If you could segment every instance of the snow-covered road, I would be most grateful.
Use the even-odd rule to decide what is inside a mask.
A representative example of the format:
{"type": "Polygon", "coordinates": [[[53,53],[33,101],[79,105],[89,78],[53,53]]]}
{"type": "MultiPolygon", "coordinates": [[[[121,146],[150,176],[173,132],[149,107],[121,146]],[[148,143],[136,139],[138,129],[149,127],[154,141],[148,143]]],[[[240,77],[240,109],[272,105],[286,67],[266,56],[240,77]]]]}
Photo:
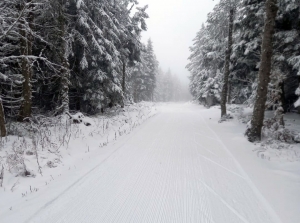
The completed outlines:
{"type": "Polygon", "coordinates": [[[118,222],[125,223],[129,222],[136,223],[150,222],[183,223],[211,223],[239,223],[243,222],[262,223],[269,223],[280,222],[275,213],[217,135],[208,125],[195,105],[182,105],[178,104],[163,108],[160,114],[149,120],[142,126],[126,139],[126,143],[115,146],[110,155],[104,160],[92,171],[66,190],[54,200],[50,201],[27,220],[27,222],[45,223],[50,222],[88,222],[107,223],[118,222]]]}

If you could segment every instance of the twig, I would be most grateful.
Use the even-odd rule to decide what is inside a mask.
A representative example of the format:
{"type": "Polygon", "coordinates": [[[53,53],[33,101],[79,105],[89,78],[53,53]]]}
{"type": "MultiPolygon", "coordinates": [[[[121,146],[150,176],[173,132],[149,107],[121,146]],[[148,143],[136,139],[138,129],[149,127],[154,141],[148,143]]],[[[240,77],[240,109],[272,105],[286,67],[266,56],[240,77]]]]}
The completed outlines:
{"type": "Polygon", "coordinates": [[[2,169],[0,175],[0,187],[4,186],[3,185],[4,175],[4,167],[2,164],[2,169]]]}
{"type": "Polygon", "coordinates": [[[37,162],[38,166],[39,172],[41,175],[42,176],[43,176],[42,173],[41,167],[39,161],[37,149],[37,143],[35,138],[33,138],[32,141],[34,149],[37,162]]]}

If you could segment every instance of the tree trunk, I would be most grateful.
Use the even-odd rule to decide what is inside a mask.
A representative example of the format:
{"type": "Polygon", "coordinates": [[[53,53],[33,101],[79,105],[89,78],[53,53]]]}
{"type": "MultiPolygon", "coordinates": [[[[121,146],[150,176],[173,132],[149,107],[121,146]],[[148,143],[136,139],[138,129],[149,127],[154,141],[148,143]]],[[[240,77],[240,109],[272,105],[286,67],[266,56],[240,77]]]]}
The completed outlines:
{"type": "Polygon", "coordinates": [[[62,60],[61,77],[61,111],[62,113],[66,113],[69,112],[69,81],[70,75],[69,68],[69,64],[67,59],[65,55],[62,60]]]}
{"type": "Polygon", "coordinates": [[[232,98],[232,84],[229,80],[228,82],[228,86],[229,84],[228,89],[228,98],[227,101],[228,99],[228,104],[231,104],[232,98]]]}
{"type": "Polygon", "coordinates": [[[225,63],[224,72],[223,85],[221,97],[221,117],[225,116],[227,114],[226,107],[228,91],[228,85],[230,70],[230,57],[232,52],[233,38],[233,26],[234,14],[234,10],[235,9],[231,8],[229,14],[229,21],[228,40],[228,45],[226,51],[225,63]]]}
{"type": "Polygon", "coordinates": [[[126,64],[124,60],[123,63],[123,68],[122,73],[123,71],[122,86],[122,90],[124,95],[125,95],[126,87],[126,64]]]}
{"type": "Polygon", "coordinates": [[[57,111],[58,114],[63,114],[69,112],[69,85],[70,73],[68,59],[67,52],[68,44],[67,46],[66,35],[66,21],[63,6],[63,1],[60,1],[59,10],[59,15],[58,19],[59,29],[60,55],[61,67],[60,71],[61,75],[60,82],[60,98],[61,104],[57,111]]]}
{"type": "MultiPolygon", "coordinates": [[[[27,57],[28,55],[32,55],[32,44],[33,38],[31,33],[26,32],[25,23],[22,19],[21,21],[20,28],[20,53],[23,57],[21,61],[21,72],[23,77],[22,96],[23,98],[19,113],[18,120],[18,121],[22,121],[27,118],[31,117],[32,111],[32,88],[31,84],[32,76],[32,71],[33,73],[29,59],[27,57]]],[[[28,23],[31,29],[33,22],[34,16],[32,12],[31,11],[28,15],[28,23]]],[[[32,1],[30,0],[26,1],[29,3],[32,1]]],[[[29,7],[29,9],[31,8],[33,7],[29,7]]]]}
{"type": "Polygon", "coordinates": [[[122,61],[123,67],[123,71],[122,69],[123,74],[122,83],[122,89],[123,95],[122,108],[124,108],[125,104],[126,87],[126,65],[125,60],[122,61]]]}
{"type": "Polygon", "coordinates": [[[5,117],[4,110],[2,102],[2,100],[0,97],[0,135],[1,137],[5,137],[7,134],[7,132],[5,122],[5,117]]]}
{"type": "Polygon", "coordinates": [[[286,114],[286,110],[285,108],[288,106],[286,106],[285,91],[285,84],[283,80],[279,85],[280,91],[281,89],[280,96],[280,102],[283,109],[284,107],[284,114],[285,112],[286,114]]]}
{"type": "Polygon", "coordinates": [[[261,62],[259,70],[257,93],[253,114],[251,121],[251,126],[247,129],[245,134],[250,142],[261,141],[261,132],[263,124],[266,105],[267,94],[268,90],[268,86],[270,79],[271,66],[271,62],[273,50],[273,37],[275,25],[275,21],[278,9],[277,5],[277,0],[266,0],[266,17],[263,36],[261,52],[261,62]]]}
{"type": "MultiPolygon", "coordinates": [[[[296,109],[298,110],[298,114],[300,114],[300,107],[299,105],[296,109]]],[[[298,76],[299,88],[300,90],[300,76],[298,76]]],[[[300,100],[300,96],[299,94],[299,98],[300,100]]]]}

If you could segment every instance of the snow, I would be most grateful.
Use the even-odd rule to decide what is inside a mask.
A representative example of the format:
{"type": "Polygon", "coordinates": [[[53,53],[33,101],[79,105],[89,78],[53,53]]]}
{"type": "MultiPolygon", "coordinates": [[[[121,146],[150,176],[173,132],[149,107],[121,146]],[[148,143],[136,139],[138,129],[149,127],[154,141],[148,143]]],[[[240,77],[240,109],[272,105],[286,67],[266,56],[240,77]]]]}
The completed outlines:
{"type": "MultiPolygon", "coordinates": [[[[130,133],[111,140],[108,146],[98,147],[103,137],[90,130],[94,125],[87,127],[82,124],[80,128],[88,132],[80,132],[78,139],[71,139],[62,163],[55,168],[43,169],[43,177],[36,172],[36,178],[20,178],[20,183],[12,193],[10,189],[16,178],[11,177],[11,182],[4,176],[5,191],[0,189],[0,199],[6,202],[0,202],[0,216],[1,222],[107,222],[210,222],[237,222],[270,223],[278,222],[293,223],[300,222],[299,210],[300,204],[300,162],[294,162],[260,159],[253,151],[258,146],[248,142],[243,134],[247,126],[236,118],[219,124],[220,111],[218,107],[207,109],[201,106],[189,103],[173,104],[157,104],[158,114],[154,116],[153,107],[138,109],[152,115],[135,114],[136,122],[142,118],[145,122],[130,133]],[[21,196],[25,189],[29,192],[25,196],[21,196]],[[146,120],[143,116],[152,117],[146,120]]],[[[109,120],[119,120],[126,112],[118,116],[112,116],[109,120]]],[[[97,124],[97,117],[93,120],[97,124]]]]}
{"type": "Polygon", "coordinates": [[[82,4],[83,4],[83,0],[77,0],[77,4],[76,5],[77,9],[80,9],[82,4]]]}
{"type": "Polygon", "coordinates": [[[296,108],[300,106],[300,97],[294,104],[295,108],[296,108]]]}

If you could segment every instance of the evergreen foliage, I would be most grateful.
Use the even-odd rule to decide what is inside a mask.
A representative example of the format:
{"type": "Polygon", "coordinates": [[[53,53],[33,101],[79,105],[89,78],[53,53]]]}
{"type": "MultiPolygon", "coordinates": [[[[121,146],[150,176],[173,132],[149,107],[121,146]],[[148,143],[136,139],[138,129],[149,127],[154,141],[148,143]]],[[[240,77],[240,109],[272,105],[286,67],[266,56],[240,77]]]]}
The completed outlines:
{"type": "MultiPolygon", "coordinates": [[[[254,105],[256,96],[257,80],[260,64],[262,36],[264,26],[265,10],[265,0],[242,0],[236,6],[236,13],[234,21],[233,40],[232,52],[230,56],[230,70],[228,91],[228,103],[246,104],[250,106],[254,105]]],[[[273,57],[272,62],[271,81],[269,85],[267,107],[274,107],[282,106],[285,111],[293,111],[299,104],[300,63],[299,50],[300,39],[299,35],[300,29],[300,0],[278,0],[278,10],[275,27],[273,57]]],[[[208,16],[207,22],[203,25],[197,34],[193,45],[190,49],[191,53],[187,67],[190,72],[190,90],[194,98],[201,103],[209,106],[220,103],[220,94],[222,79],[224,72],[225,55],[227,42],[228,12],[226,15],[226,1],[224,0],[217,4],[214,9],[208,16]]]]}
{"type": "Polygon", "coordinates": [[[0,4],[0,119],[1,136],[6,135],[5,120],[17,120],[22,121],[29,120],[33,115],[43,113],[49,115],[58,115],[67,113],[71,111],[80,111],[87,114],[94,114],[116,104],[124,105],[124,102],[133,96],[132,88],[139,97],[134,101],[147,100],[153,100],[158,65],[151,40],[145,47],[141,41],[141,33],[146,30],[147,6],[139,7],[137,0],[25,0],[2,0],[0,4]],[[122,83],[128,87],[128,89],[122,87],[122,83]]]}

